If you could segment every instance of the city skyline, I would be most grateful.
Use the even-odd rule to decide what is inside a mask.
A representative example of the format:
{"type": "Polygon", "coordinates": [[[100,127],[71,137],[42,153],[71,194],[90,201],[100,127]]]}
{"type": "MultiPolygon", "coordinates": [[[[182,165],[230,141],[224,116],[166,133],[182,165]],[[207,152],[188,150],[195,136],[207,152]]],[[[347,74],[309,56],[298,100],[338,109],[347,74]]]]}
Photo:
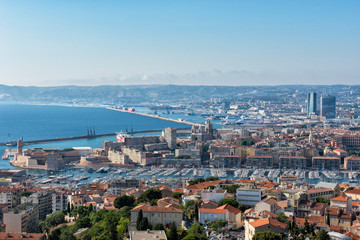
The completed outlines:
{"type": "Polygon", "coordinates": [[[360,5],[357,1],[340,2],[314,1],[291,2],[283,1],[270,2],[262,1],[256,3],[231,1],[225,2],[186,1],[176,2],[145,1],[119,2],[111,1],[104,3],[92,1],[65,2],[25,1],[0,1],[0,32],[3,36],[0,40],[0,84],[29,86],[84,85],[171,84],[190,85],[236,85],[326,84],[357,84],[360,74],[356,66],[359,61],[359,50],[360,34],[354,30],[359,25],[360,19],[357,13],[360,5]]]}

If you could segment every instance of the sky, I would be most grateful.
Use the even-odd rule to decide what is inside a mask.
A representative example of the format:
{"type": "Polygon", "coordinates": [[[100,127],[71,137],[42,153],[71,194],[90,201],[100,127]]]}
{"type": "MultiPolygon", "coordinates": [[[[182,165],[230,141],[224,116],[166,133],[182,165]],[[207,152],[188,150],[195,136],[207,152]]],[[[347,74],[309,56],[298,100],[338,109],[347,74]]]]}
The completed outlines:
{"type": "Polygon", "coordinates": [[[31,86],[83,85],[177,84],[196,85],[269,85],[292,84],[360,84],[360,1],[356,0],[271,0],[233,0],[130,0],[126,1],[96,0],[64,0],[60,1],[36,0],[0,0],[0,84],[31,86]]]}

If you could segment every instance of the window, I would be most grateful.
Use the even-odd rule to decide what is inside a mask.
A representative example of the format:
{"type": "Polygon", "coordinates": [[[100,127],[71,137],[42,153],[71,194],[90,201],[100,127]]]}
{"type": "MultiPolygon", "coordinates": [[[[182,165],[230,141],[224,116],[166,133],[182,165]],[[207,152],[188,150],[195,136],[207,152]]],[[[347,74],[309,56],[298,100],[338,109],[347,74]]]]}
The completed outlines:
{"type": "Polygon", "coordinates": [[[177,216],[176,212],[174,215],[175,219],[177,216]]]}
{"type": "Polygon", "coordinates": [[[164,217],[166,217],[166,213],[164,213],[164,217]]]}
{"type": "Polygon", "coordinates": [[[172,215],[173,214],[169,213],[169,217],[172,217],[172,215]]]}
{"type": "Polygon", "coordinates": [[[158,213],[158,217],[160,217],[160,213],[158,213]]]}

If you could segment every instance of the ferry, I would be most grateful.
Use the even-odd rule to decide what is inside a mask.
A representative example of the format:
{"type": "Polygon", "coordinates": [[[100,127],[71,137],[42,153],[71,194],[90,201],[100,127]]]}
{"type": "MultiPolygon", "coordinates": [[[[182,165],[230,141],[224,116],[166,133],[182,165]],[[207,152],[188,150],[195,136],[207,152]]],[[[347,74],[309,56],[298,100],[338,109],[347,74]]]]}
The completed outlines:
{"type": "Polygon", "coordinates": [[[125,133],[119,132],[121,133],[117,133],[116,138],[117,142],[123,143],[125,142],[125,138],[129,137],[131,136],[125,133]]]}

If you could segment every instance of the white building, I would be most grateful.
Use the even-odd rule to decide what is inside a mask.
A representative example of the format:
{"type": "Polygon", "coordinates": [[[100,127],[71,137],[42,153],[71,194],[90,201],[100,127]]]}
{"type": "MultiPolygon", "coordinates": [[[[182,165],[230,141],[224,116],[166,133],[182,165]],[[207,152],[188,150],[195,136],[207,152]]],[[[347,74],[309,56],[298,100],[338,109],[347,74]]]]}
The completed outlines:
{"type": "Polygon", "coordinates": [[[259,202],[262,200],[262,190],[251,186],[249,186],[242,188],[238,188],[236,191],[236,198],[239,204],[242,205],[250,206],[254,206],[259,202]]]}
{"type": "Polygon", "coordinates": [[[219,203],[220,200],[224,199],[227,191],[226,190],[218,189],[203,189],[201,192],[201,197],[203,202],[212,201],[218,203],[219,203]]]}

